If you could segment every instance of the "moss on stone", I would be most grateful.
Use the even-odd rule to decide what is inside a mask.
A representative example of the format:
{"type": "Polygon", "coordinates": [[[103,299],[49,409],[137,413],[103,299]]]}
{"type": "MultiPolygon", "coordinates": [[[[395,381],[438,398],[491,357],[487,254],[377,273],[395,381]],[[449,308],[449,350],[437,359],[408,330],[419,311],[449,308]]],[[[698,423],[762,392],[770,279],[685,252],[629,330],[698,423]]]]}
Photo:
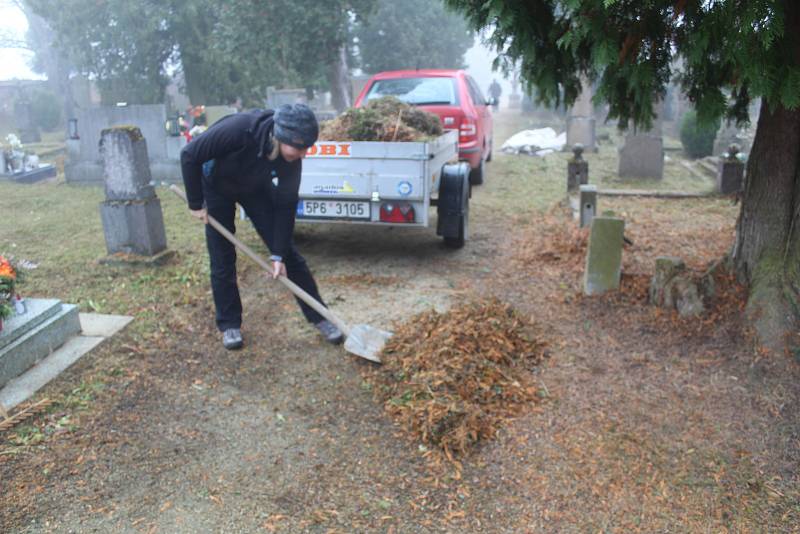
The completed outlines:
{"type": "Polygon", "coordinates": [[[138,141],[144,139],[143,135],[141,132],[140,128],[134,125],[120,125],[107,128],[103,129],[101,132],[101,136],[114,132],[121,132],[127,134],[132,141],[138,141]]]}
{"type": "Polygon", "coordinates": [[[773,250],[763,256],[756,264],[750,279],[750,292],[746,309],[746,313],[755,328],[759,344],[775,352],[781,353],[786,347],[787,337],[798,320],[800,306],[794,287],[798,287],[797,253],[787,257],[785,251],[773,250]]]}

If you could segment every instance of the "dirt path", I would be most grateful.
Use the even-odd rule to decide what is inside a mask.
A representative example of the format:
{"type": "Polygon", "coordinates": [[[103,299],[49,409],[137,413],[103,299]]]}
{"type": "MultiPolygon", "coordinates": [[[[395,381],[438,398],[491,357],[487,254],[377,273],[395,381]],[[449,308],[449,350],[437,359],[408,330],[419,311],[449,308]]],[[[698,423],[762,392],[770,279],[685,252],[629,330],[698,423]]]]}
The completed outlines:
{"type": "MultiPolygon", "coordinates": [[[[460,252],[444,249],[431,231],[364,231],[361,227],[300,228],[297,242],[318,278],[325,299],[347,320],[388,327],[432,306],[440,310],[466,296],[498,296],[532,317],[546,332],[552,355],[537,374],[547,397],[463,462],[463,470],[434,466],[383,412],[360,374],[367,364],[321,342],[296,312],[296,306],[252,268],[243,270],[246,349],[235,353],[224,352],[212,328],[209,296],[162,308],[164,328],[146,343],[123,336],[83,360],[52,387],[50,391],[90,399],[67,414],[77,425],[65,425],[37,444],[0,454],[0,532],[397,532],[797,532],[800,521],[800,408],[797,366],[786,357],[760,357],[749,349],[736,313],[727,310],[701,329],[647,308],[633,284],[619,297],[582,299],[574,264],[556,264],[523,246],[542,230],[543,218],[498,212],[498,201],[519,194],[525,179],[494,175],[473,195],[472,240],[460,252]],[[92,389],[91,377],[110,367],[103,385],[92,389]],[[75,384],[91,384],[74,393],[75,384]]],[[[716,201],[692,201],[685,210],[697,212],[661,241],[641,243],[625,254],[650,256],[713,232],[723,240],[734,224],[731,210],[716,201]]],[[[652,220],[642,212],[661,205],[625,200],[613,206],[632,221],[652,220]]],[[[510,157],[498,155],[495,170],[506,170],[510,157]]]]}

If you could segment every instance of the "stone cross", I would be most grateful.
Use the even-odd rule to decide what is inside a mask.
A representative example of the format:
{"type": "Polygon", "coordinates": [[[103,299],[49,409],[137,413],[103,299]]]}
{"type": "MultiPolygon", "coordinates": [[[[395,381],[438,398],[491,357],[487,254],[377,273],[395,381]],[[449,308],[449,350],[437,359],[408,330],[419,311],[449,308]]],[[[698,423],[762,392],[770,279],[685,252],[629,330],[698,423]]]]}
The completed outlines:
{"type": "Polygon", "coordinates": [[[584,294],[589,295],[595,295],[618,289],[620,285],[624,226],[624,220],[620,218],[602,216],[593,218],[584,274],[584,294]]]}
{"type": "Polygon", "coordinates": [[[103,158],[106,200],[100,204],[100,208],[108,254],[131,253],[146,256],[154,256],[166,249],[166,238],[161,207],[152,184],[146,142],[138,127],[121,126],[103,130],[101,136],[101,151],[103,158]]]}
{"type": "Polygon", "coordinates": [[[590,81],[583,76],[581,80],[582,86],[582,90],[579,96],[571,108],[567,120],[567,146],[572,147],[580,143],[586,150],[597,151],[596,145],[595,130],[596,120],[593,115],[592,91],[590,81]]]}

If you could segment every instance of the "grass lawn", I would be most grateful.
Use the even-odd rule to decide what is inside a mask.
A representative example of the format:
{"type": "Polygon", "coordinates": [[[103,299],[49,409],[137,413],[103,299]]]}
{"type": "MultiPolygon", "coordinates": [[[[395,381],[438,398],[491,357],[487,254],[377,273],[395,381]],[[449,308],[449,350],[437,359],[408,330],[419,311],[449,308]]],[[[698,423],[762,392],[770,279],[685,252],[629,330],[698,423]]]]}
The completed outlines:
{"type": "MultiPolygon", "coordinates": [[[[561,133],[565,126],[563,122],[548,118],[536,118],[532,116],[502,112],[496,123],[494,136],[495,160],[489,173],[509,179],[524,181],[523,190],[529,194],[519,197],[519,202],[533,201],[537,206],[548,205],[565,193],[567,161],[572,157],[572,152],[558,152],[542,157],[503,154],[500,149],[504,141],[520,130],[550,127],[561,133]]],[[[680,143],[676,138],[664,136],[664,145],[667,149],[663,180],[639,178],[623,179],[617,176],[618,166],[618,147],[624,143],[624,138],[613,125],[601,125],[597,127],[598,152],[584,152],[584,157],[589,163],[589,182],[605,189],[635,189],[700,193],[712,193],[716,184],[712,178],[701,178],[691,173],[681,162],[689,161],[680,149],[680,143]]]]}
{"type": "MultiPolygon", "coordinates": [[[[151,331],[157,321],[153,305],[157,303],[190,303],[208,291],[208,267],[203,230],[200,224],[190,216],[183,202],[165,188],[159,186],[157,193],[161,201],[167,235],[168,247],[178,254],[163,268],[140,266],[111,266],[98,263],[107,255],[99,209],[104,196],[103,188],[67,185],[60,175],[57,181],[28,185],[0,182],[0,246],[0,254],[30,261],[39,266],[28,274],[26,282],[20,288],[23,295],[52,298],[79,305],[80,311],[132,315],[137,318],[130,327],[139,332],[151,331]]],[[[241,225],[240,236],[258,251],[260,242],[250,225],[241,225]]]]}

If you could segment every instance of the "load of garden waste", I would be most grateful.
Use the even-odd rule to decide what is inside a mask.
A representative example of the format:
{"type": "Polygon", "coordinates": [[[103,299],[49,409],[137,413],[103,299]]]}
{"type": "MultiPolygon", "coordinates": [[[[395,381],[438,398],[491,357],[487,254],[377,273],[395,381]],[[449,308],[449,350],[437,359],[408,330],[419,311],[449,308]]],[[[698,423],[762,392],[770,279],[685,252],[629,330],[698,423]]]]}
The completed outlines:
{"type": "Polygon", "coordinates": [[[407,142],[411,141],[422,142],[432,139],[442,134],[443,130],[439,117],[403,102],[395,97],[388,96],[369,101],[364,107],[349,109],[336,118],[322,123],[319,138],[326,141],[386,141],[407,142]]]}
{"type": "Polygon", "coordinates": [[[524,407],[540,398],[532,372],[545,356],[545,344],[537,337],[535,326],[508,305],[492,299],[463,303],[441,314],[433,310],[419,314],[395,330],[381,354],[383,365],[370,371],[367,380],[391,416],[424,445],[439,449],[451,460],[482,441],[493,438],[505,421],[519,414],[524,407]]]}

